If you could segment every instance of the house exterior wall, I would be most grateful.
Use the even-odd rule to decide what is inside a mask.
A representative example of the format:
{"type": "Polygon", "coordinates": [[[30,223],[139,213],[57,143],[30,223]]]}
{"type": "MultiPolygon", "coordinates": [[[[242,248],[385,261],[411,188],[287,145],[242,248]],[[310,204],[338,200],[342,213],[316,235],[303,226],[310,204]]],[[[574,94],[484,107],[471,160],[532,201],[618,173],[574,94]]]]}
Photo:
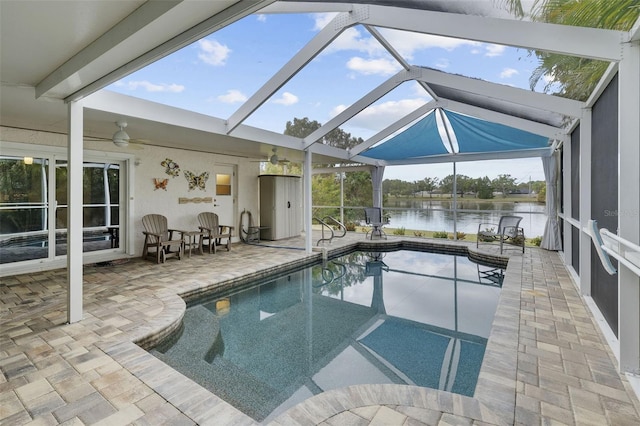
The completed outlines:
{"type": "MultiPolygon", "coordinates": [[[[126,148],[120,148],[108,141],[95,141],[86,139],[84,143],[85,153],[91,152],[92,157],[104,157],[104,161],[118,157],[119,159],[128,158],[132,165],[130,175],[131,183],[128,189],[130,226],[129,235],[130,246],[125,248],[128,254],[138,256],[142,253],[143,238],[141,217],[146,214],[157,213],[167,216],[171,228],[190,230],[198,230],[197,214],[203,211],[215,211],[213,203],[194,202],[178,203],[181,197],[190,199],[205,197],[216,198],[215,189],[215,174],[223,167],[234,167],[236,172],[234,179],[235,200],[232,213],[233,221],[232,225],[236,227],[234,241],[238,241],[238,229],[239,213],[244,209],[252,211],[257,218],[259,206],[259,187],[258,183],[259,163],[243,158],[225,155],[150,146],[132,143],[126,148]],[[188,182],[184,175],[184,169],[199,175],[204,172],[210,172],[204,190],[198,188],[190,190],[188,182]],[[174,178],[166,174],[165,169],[160,163],[169,157],[180,166],[180,174],[174,178]],[[169,180],[165,190],[155,189],[154,178],[169,180]]],[[[66,155],[67,135],[39,131],[10,128],[0,126],[0,153],[10,143],[23,144],[25,151],[35,155],[50,150],[58,150],[61,155],[66,155]]],[[[127,240],[127,235],[121,235],[120,240],[124,247],[127,240]]],[[[51,262],[51,267],[60,267],[59,262],[51,262]]],[[[40,264],[37,269],[47,269],[40,264]]]]}

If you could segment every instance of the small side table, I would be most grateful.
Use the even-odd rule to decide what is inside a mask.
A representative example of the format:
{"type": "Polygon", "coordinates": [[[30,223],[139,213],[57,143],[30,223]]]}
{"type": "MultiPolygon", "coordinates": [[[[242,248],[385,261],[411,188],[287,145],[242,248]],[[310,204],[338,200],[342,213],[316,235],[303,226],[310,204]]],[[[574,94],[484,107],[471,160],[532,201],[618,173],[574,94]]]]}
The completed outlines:
{"type": "Polygon", "coordinates": [[[200,231],[180,231],[182,234],[182,238],[184,251],[186,254],[188,249],[188,253],[189,259],[191,256],[192,248],[197,245],[197,249],[201,255],[203,254],[202,243],[202,238],[204,233],[200,231]]]}

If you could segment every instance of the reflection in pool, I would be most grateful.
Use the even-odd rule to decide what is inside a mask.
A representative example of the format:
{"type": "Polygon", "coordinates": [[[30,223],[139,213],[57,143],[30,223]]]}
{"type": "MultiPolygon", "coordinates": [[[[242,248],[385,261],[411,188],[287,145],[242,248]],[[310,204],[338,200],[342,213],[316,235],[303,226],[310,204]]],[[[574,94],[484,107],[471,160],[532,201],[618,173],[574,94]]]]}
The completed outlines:
{"type": "Polygon", "coordinates": [[[472,396],[498,301],[502,270],[475,264],[465,257],[412,251],[384,252],[356,252],[316,266],[282,276],[233,295],[192,304],[185,314],[181,335],[171,341],[152,350],[153,354],[258,421],[268,420],[305,399],[321,392],[355,384],[396,383],[430,387],[472,396]]]}

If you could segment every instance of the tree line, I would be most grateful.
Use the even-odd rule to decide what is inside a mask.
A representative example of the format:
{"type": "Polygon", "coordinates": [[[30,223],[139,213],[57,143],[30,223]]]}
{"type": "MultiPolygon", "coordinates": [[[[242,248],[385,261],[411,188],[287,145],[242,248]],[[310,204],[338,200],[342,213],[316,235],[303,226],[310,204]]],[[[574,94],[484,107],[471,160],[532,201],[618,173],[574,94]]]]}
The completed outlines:
{"type": "MultiPolygon", "coordinates": [[[[539,194],[543,192],[546,186],[544,181],[521,182],[517,183],[515,178],[508,174],[501,174],[493,180],[488,177],[474,178],[464,175],[457,175],[456,184],[456,193],[462,198],[466,195],[472,195],[481,199],[492,199],[496,193],[500,193],[503,197],[516,193],[528,193],[532,192],[539,194]]],[[[431,196],[435,193],[440,194],[453,194],[454,188],[454,175],[449,175],[441,179],[429,177],[411,182],[397,179],[387,179],[383,181],[383,193],[395,197],[415,197],[427,193],[431,196]]]]}

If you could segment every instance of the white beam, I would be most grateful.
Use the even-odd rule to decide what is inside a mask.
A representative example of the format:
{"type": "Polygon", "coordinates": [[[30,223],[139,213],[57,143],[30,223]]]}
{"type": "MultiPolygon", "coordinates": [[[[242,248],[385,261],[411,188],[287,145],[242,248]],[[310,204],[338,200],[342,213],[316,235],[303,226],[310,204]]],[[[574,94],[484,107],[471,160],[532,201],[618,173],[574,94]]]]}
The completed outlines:
{"type": "Polygon", "coordinates": [[[387,127],[362,143],[356,146],[350,150],[350,154],[352,157],[357,155],[389,136],[423,116],[435,108],[437,103],[434,101],[430,101],[387,127]]]}
{"type": "Polygon", "coordinates": [[[363,171],[370,172],[373,166],[365,165],[359,165],[355,166],[343,166],[320,168],[313,168],[313,174],[330,174],[344,172],[352,172],[363,171]]]}
{"type": "Polygon", "coordinates": [[[437,106],[457,112],[468,115],[488,121],[508,126],[532,133],[547,137],[551,139],[566,140],[567,136],[564,131],[560,128],[529,120],[497,112],[447,99],[442,99],[437,102],[437,106]]]}
{"type": "Polygon", "coordinates": [[[305,246],[305,250],[308,255],[312,253],[312,207],[312,161],[313,155],[311,151],[307,150],[305,153],[304,161],[303,182],[304,213],[305,246]]]}
{"type": "Polygon", "coordinates": [[[154,21],[183,1],[181,0],[169,0],[165,1],[149,1],[144,3],[133,12],[85,48],[72,57],[36,85],[36,98],[43,96],[50,90],[67,79],[73,76],[90,63],[94,62],[113,48],[154,21]]]}
{"type": "Polygon", "coordinates": [[[365,95],[335,117],[330,120],[304,139],[304,147],[306,148],[314,144],[327,134],[341,125],[383,96],[395,88],[402,83],[414,77],[412,71],[402,70],[384,82],[365,95]]]}
{"type": "MultiPolygon", "coordinates": [[[[563,165],[562,169],[563,177],[563,198],[562,203],[563,207],[562,211],[563,225],[563,260],[568,269],[572,267],[572,251],[573,251],[571,234],[573,226],[570,221],[572,217],[571,199],[573,190],[571,180],[572,166],[571,168],[572,160],[571,162],[572,153],[571,144],[572,146],[571,137],[569,140],[565,141],[562,146],[563,154],[563,165]]],[[[588,183],[590,188],[591,182],[588,183]]],[[[577,246],[575,250],[579,250],[577,246]]]]}
{"type": "MultiPolygon", "coordinates": [[[[440,155],[399,160],[378,160],[379,164],[388,166],[397,165],[428,164],[456,162],[495,160],[506,159],[531,158],[547,156],[553,152],[549,146],[548,148],[541,148],[526,150],[493,152],[485,153],[444,154],[440,155]]],[[[361,156],[351,159],[353,160],[361,156]]]]}
{"type": "Polygon", "coordinates": [[[67,322],[72,323],[82,320],[83,314],[83,180],[83,108],[81,102],[70,102],[68,106],[68,131],[67,154],[68,158],[67,167],[67,279],[67,322]]]}
{"type": "Polygon", "coordinates": [[[226,128],[224,120],[206,115],[146,100],[108,91],[101,91],[90,95],[83,100],[85,108],[108,112],[122,116],[137,118],[211,133],[227,137],[240,138],[252,141],[265,143],[280,147],[301,150],[302,144],[301,139],[279,133],[244,125],[237,128],[232,137],[226,134],[226,128]]]}
{"type": "Polygon", "coordinates": [[[592,108],[596,102],[600,97],[611,81],[618,73],[618,63],[611,63],[607,68],[594,89],[591,93],[589,97],[585,102],[585,107],[592,108]]]}
{"type": "Polygon", "coordinates": [[[413,70],[416,75],[416,79],[427,82],[444,86],[490,98],[509,102],[530,107],[574,117],[580,117],[584,103],[579,101],[534,92],[527,90],[494,83],[420,67],[414,67],[413,70]]]}
{"type": "Polygon", "coordinates": [[[632,28],[629,32],[628,39],[629,42],[636,42],[640,41],[640,17],[638,17],[632,28]]]}
{"type": "Polygon", "coordinates": [[[278,1],[260,10],[259,14],[279,14],[288,13],[297,14],[320,13],[343,12],[348,12],[353,9],[354,5],[350,3],[332,3],[310,2],[288,2],[278,1]]]}
{"type": "MultiPolygon", "coordinates": [[[[310,150],[315,154],[334,157],[340,159],[347,161],[349,160],[348,152],[344,149],[323,144],[315,144],[308,148],[310,150]]],[[[300,147],[298,145],[298,150],[300,147]]]]}
{"type": "Polygon", "coordinates": [[[354,24],[354,17],[352,13],[340,13],[328,24],[308,43],[292,58],[272,77],[234,113],[229,117],[227,125],[227,133],[231,132],[259,107],[265,102],[278,90],[283,86],[308,63],[348,27],[354,24]]]}
{"type": "MultiPolygon", "coordinates": [[[[627,43],[622,46],[624,59],[619,63],[618,126],[619,169],[618,174],[618,236],[636,245],[640,244],[640,185],[640,170],[637,166],[640,162],[640,120],[640,77],[640,43],[627,43]]],[[[620,262],[618,276],[619,299],[618,320],[618,336],[620,344],[620,368],[622,372],[638,373],[640,369],[640,278],[629,268],[620,262]]]]}
{"type": "Polygon", "coordinates": [[[620,44],[627,34],[621,31],[609,30],[508,19],[504,19],[412,9],[409,14],[407,9],[371,5],[365,19],[359,23],[415,32],[511,46],[608,61],[619,61],[621,57],[620,44]]]}
{"type": "MultiPolygon", "coordinates": [[[[592,161],[591,157],[592,149],[592,108],[585,108],[580,123],[579,170],[579,188],[576,188],[571,185],[571,191],[579,190],[579,211],[577,216],[580,220],[579,239],[579,246],[571,248],[574,250],[579,250],[580,280],[580,291],[582,295],[591,296],[591,251],[592,237],[583,230],[588,227],[588,223],[591,218],[592,205],[591,198],[592,172],[592,161]]],[[[571,183],[571,175],[566,177],[571,183]]],[[[568,236],[572,234],[564,234],[568,236]]]]}
{"type": "MultiPolygon", "coordinates": [[[[365,29],[379,42],[392,57],[398,61],[405,70],[409,70],[411,66],[384,37],[380,33],[377,29],[371,26],[365,25],[365,29]]],[[[438,99],[438,98],[428,85],[428,84],[422,81],[416,82],[434,99],[438,99]]]]}
{"type": "MultiPolygon", "coordinates": [[[[95,81],[85,85],[80,89],[65,98],[67,102],[80,99],[103,88],[116,81],[202,38],[246,16],[275,1],[276,0],[240,0],[240,1],[165,42],[112,71],[95,81]]],[[[153,3],[164,3],[164,1],[146,1],[145,5],[153,3]]]]}

